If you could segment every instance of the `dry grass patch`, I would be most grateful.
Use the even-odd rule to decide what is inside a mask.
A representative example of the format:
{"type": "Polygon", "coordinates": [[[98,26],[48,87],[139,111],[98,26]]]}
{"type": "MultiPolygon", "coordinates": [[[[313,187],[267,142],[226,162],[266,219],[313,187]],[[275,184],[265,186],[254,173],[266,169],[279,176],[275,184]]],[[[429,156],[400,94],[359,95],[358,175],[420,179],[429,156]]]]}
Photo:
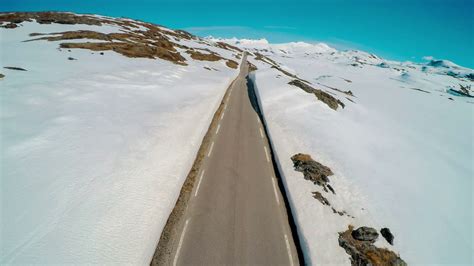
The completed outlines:
{"type": "Polygon", "coordinates": [[[208,53],[202,53],[198,51],[194,50],[187,50],[186,53],[190,54],[191,58],[196,60],[205,61],[218,61],[224,58],[212,52],[208,53]]]}
{"type": "Polygon", "coordinates": [[[235,61],[229,59],[229,60],[226,61],[226,66],[228,66],[230,68],[237,69],[238,65],[239,64],[235,61]]]}

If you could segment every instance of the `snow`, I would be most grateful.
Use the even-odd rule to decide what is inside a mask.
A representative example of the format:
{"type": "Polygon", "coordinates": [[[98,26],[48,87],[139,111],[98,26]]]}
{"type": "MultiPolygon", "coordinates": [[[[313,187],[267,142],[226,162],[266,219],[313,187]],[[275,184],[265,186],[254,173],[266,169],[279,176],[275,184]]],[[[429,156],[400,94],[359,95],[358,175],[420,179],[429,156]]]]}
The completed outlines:
{"type": "Polygon", "coordinates": [[[0,29],[0,72],[6,76],[0,81],[1,167],[1,224],[0,263],[5,264],[126,264],[149,264],[161,232],[172,209],[214,113],[227,87],[239,71],[225,66],[223,62],[203,62],[188,60],[189,66],[180,66],[163,60],[131,59],[107,50],[102,54],[83,49],[59,50],[57,42],[38,41],[24,42],[32,32],[54,32],[82,29],[110,32],[119,31],[116,26],[58,25],[40,25],[33,22],[24,23],[15,30],[0,29]],[[22,67],[29,71],[8,70],[4,66],[22,67]],[[209,71],[203,68],[208,65],[220,71],[209,71]],[[70,62],[67,57],[78,59],[70,62]]]}
{"type": "MultiPolygon", "coordinates": [[[[334,111],[311,95],[296,87],[286,84],[293,79],[259,61],[250,59],[259,69],[253,76],[257,92],[296,221],[306,259],[313,264],[350,264],[349,257],[338,244],[338,232],[346,230],[348,225],[390,228],[395,237],[395,246],[391,246],[380,236],[376,244],[396,251],[409,264],[452,264],[473,265],[473,201],[472,197],[474,169],[473,145],[473,102],[471,98],[451,96],[446,92],[449,87],[458,88],[458,84],[472,85],[472,81],[464,78],[457,79],[435,70],[426,73],[426,64],[405,63],[390,61],[359,51],[307,51],[292,51],[293,44],[269,45],[263,53],[299,77],[311,82],[313,87],[325,90],[344,102],[345,108],[334,111]],[[335,174],[328,179],[336,194],[326,193],[319,187],[304,179],[302,173],[294,171],[290,157],[299,152],[309,154],[317,161],[331,168],[335,174]],[[338,212],[343,210],[356,218],[333,214],[330,208],[312,198],[312,191],[320,191],[338,212]],[[353,92],[354,98],[327,87],[353,92]],[[278,52],[281,48],[288,52],[285,56],[278,52]]],[[[444,63],[442,68],[455,69],[452,64],[444,63]]],[[[471,69],[462,68],[462,73],[474,73],[471,69]]],[[[252,50],[251,45],[244,48],[252,50]]]]}

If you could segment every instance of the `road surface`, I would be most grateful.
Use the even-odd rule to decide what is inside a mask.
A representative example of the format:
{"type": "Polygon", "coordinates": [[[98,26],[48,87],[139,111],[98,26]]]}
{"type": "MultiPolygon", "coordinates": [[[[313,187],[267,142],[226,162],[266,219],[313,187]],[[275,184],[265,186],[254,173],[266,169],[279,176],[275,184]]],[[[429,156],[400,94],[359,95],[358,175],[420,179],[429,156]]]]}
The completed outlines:
{"type": "Polygon", "coordinates": [[[268,142],[262,123],[253,107],[249,96],[246,77],[248,73],[248,65],[244,56],[239,75],[230,87],[224,102],[225,106],[213,135],[203,164],[197,177],[187,209],[184,215],[184,221],[178,230],[178,234],[172,254],[173,265],[243,265],[299,265],[298,257],[288,220],[286,208],[276,179],[268,142]]]}

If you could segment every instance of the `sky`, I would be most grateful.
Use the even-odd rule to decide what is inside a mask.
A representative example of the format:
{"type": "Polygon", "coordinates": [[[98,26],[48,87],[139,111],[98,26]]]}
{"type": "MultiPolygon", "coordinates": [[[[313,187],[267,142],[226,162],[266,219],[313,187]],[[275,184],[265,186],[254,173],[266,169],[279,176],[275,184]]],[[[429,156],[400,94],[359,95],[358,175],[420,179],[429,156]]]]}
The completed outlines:
{"type": "Polygon", "coordinates": [[[373,53],[385,58],[395,60],[421,62],[423,57],[432,57],[436,59],[446,59],[467,67],[474,68],[474,0],[311,0],[151,0],[136,0],[132,1],[118,0],[0,0],[0,11],[70,11],[80,13],[91,13],[119,17],[128,17],[158,24],[175,29],[183,29],[200,36],[251,38],[266,38],[269,42],[278,43],[294,41],[324,42],[338,49],[358,49],[373,53]]]}

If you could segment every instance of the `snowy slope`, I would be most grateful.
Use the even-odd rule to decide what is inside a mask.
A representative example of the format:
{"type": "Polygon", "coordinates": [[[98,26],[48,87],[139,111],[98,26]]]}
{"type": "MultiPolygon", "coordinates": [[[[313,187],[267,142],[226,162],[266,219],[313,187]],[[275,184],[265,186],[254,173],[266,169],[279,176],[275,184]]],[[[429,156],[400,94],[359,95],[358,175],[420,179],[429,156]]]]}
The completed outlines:
{"type": "Polygon", "coordinates": [[[314,264],[350,264],[349,257],[338,244],[338,233],[346,230],[348,225],[390,228],[396,239],[392,247],[380,236],[376,244],[396,251],[409,264],[455,264],[472,265],[473,241],[473,151],[474,99],[454,93],[450,89],[459,90],[459,85],[472,86],[473,71],[442,60],[433,60],[424,64],[388,61],[362,51],[338,51],[323,44],[304,44],[294,43],[273,45],[263,40],[256,41],[231,39],[225,41],[246,49],[256,56],[250,59],[258,68],[253,77],[274,148],[278,159],[307,260],[314,264]],[[304,179],[302,174],[294,170],[290,157],[297,153],[310,154],[315,160],[331,168],[335,174],[328,179],[336,194],[326,193],[319,187],[304,179]],[[287,83],[296,78],[309,81],[312,87],[323,90],[343,102],[346,108],[331,109],[313,95],[287,83]],[[348,215],[339,215],[312,197],[314,191],[320,191],[337,211],[345,211],[348,215]],[[258,53],[267,57],[258,60],[258,53]],[[274,63],[287,74],[272,66],[274,63]]]}
{"type": "Polygon", "coordinates": [[[168,35],[175,32],[161,27],[165,38],[181,44],[177,49],[186,60],[184,65],[157,58],[129,58],[112,50],[94,51],[87,49],[59,49],[60,43],[77,42],[118,42],[105,40],[73,39],[57,41],[45,40],[22,42],[32,38],[31,33],[53,33],[82,30],[111,33],[149,30],[142,23],[95,16],[99,18],[117,22],[137,23],[135,28],[105,22],[101,25],[69,24],[39,24],[34,21],[18,23],[17,28],[0,28],[0,71],[5,77],[0,79],[1,211],[0,263],[83,264],[149,264],[162,230],[173,207],[213,115],[228,85],[238,73],[238,69],[227,67],[224,61],[195,61],[184,51],[190,47],[204,48],[230,59],[236,52],[217,47],[214,43],[196,38],[183,40],[168,35]],[[11,70],[3,67],[20,67],[28,71],[11,70]]]}

